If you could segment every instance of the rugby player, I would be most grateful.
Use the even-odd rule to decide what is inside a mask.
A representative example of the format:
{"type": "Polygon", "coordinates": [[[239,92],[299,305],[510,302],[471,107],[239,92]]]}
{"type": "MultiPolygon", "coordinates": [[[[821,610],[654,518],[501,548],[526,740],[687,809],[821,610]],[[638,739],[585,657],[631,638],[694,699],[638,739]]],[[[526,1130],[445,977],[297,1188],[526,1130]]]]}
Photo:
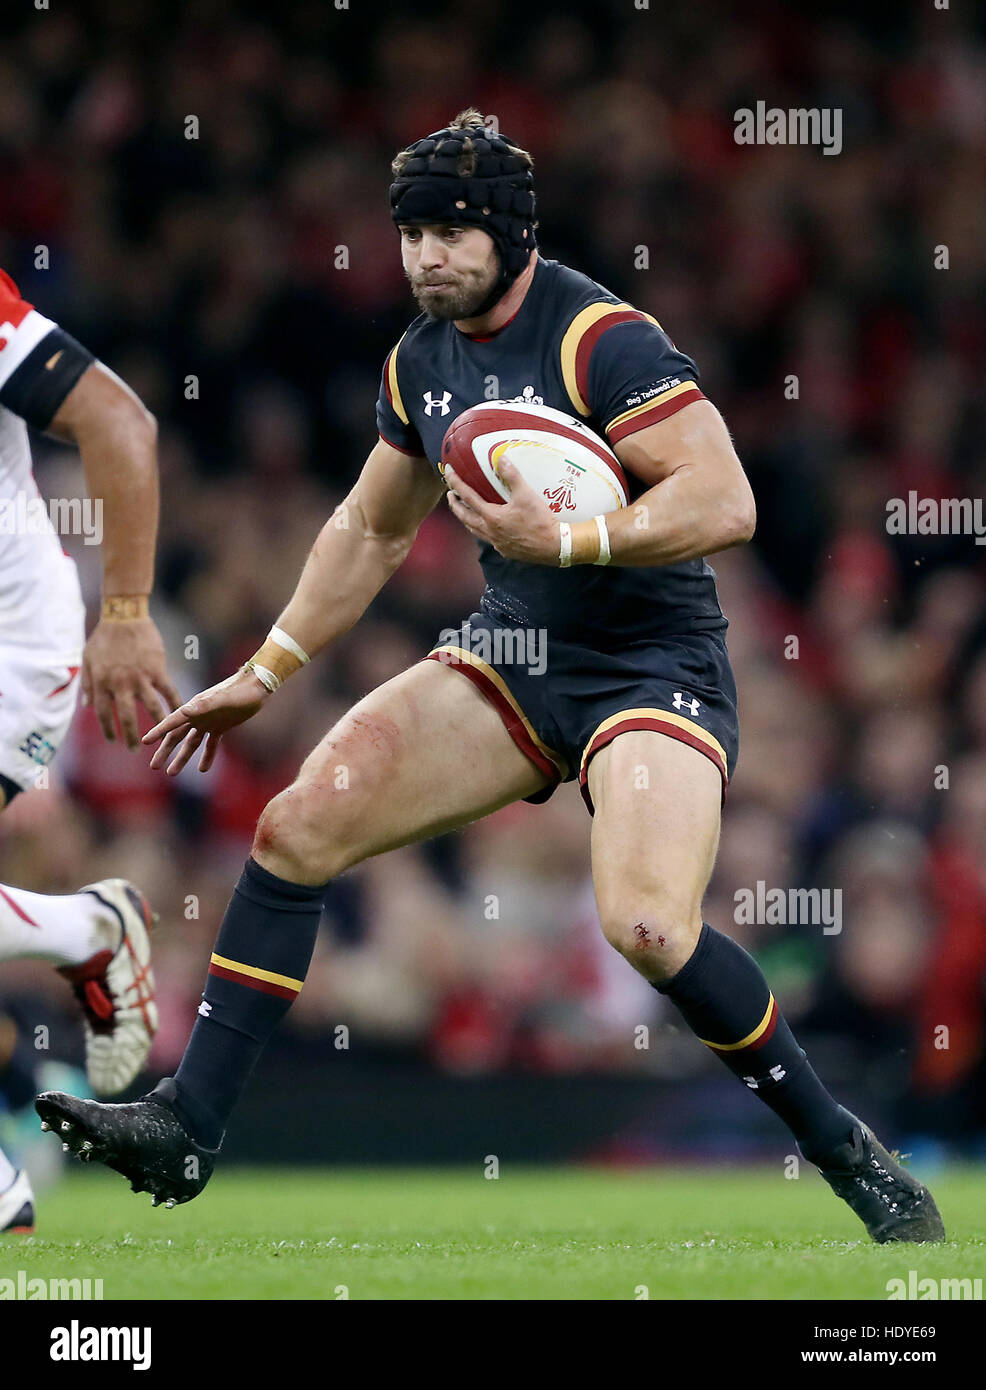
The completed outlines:
{"type": "MultiPolygon", "coordinates": [[[[163,644],[147,608],[152,581],[158,509],[155,421],[132,391],[77,341],[22,298],[14,282],[0,270],[0,655],[0,811],[37,780],[66,737],[80,691],[96,711],[106,738],[115,739],[115,714],[128,747],[139,747],[138,702],[156,719],[180,701],[166,674],[163,644]],[[102,613],[87,642],[84,608],[76,566],[62,548],[32,474],[27,425],[78,446],[90,494],[102,506],[102,613]]],[[[83,1016],[89,1081],[98,1094],[116,1094],[128,1085],[144,1063],[157,1026],[148,934],[151,913],[142,894],[124,879],[106,879],[66,896],[48,896],[0,884],[0,962],[28,958],[50,961],[71,984],[83,1016]]],[[[0,1150],[0,1230],[30,1230],[35,1220],[29,1179],[0,1150]]],[[[14,1022],[0,1015],[0,1087],[7,1080],[11,1101],[29,1078],[32,1050],[18,1044],[14,1022]]]]}
{"type": "MultiPolygon", "coordinates": [[[[601,925],[608,941],[680,1010],[686,1022],[752,1094],[772,1109],[877,1241],[943,1239],[934,1199],[825,1088],[800,1049],[753,957],[702,918],[702,900],[716,854],[724,790],[737,756],[736,698],[713,575],[703,556],[750,540],[756,519],[752,494],[722,418],[700,389],[695,365],[653,320],[585,276],[537,254],[532,158],[470,110],[396,156],[390,202],[406,273],[421,312],[385,361],[377,410],[379,438],[343,507],[319,534],[293,596],[256,656],[234,675],[194,698],[144,737],[158,744],[151,764],[176,774],[203,744],[199,766],[210,768],[224,732],[256,714],[290,676],[352,626],[408,553],[421,523],[447,492],[452,511],[479,541],[487,591],[459,635],[363,699],[336,724],[260,817],[250,857],[223,920],[194,1029],[177,1073],[135,1104],[102,1105],[51,1092],[37,1099],[38,1114],[81,1156],[104,1162],[169,1206],[192,1199],[208,1181],[233,1107],[269,1034],[303,985],[328,881],[367,857],[465,825],[517,800],[544,801],[559,782],[577,778],[590,813],[592,869],[601,925]],[[463,410],[488,398],[491,380],[499,398],[532,400],[577,416],[610,441],[632,483],[631,508],[572,526],[568,536],[543,500],[508,467],[509,502],[489,506],[439,461],[445,430],[463,410]],[[544,674],[477,656],[474,634],[518,627],[548,632],[544,674]],[[348,788],[338,788],[335,770],[347,766],[348,788]]],[[[490,640],[486,652],[515,649],[490,640]]]]}

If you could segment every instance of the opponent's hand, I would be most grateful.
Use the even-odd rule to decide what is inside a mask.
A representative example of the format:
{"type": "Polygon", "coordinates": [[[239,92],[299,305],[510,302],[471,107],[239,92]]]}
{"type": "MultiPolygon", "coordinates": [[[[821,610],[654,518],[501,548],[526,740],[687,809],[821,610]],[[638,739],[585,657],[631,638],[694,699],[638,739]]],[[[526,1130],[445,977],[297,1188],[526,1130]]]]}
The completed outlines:
{"type": "Polygon", "coordinates": [[[180,703],[180,696],[168,676],[163,642],[153,621],[149,617],[132,621],[99,621],[84,648],[82,671],[83,703],[93,706],[107,741],[115,741],[114,709],[128,749],[136,749],[140,740],[137,706],[138,701],[155,720],[180,703]]]}
{"type": "Polygon", "coordinates": [[[515,465],[504,459],[499,466],[499,473],[510,489],[510,498],[502,504],[486,502],[447,465],[444,475],[449,487],[448,501],[451,510],[474,536],[489,543],[504,557],[538,564],[558,566],[559,560],[559,522],[541,495],[526,483],[515,465]]]}
{"type": "Polygon", "coordinates": [[[208,771],[214,760],[223,734],[252,717],[261,707],[270,693],[252,671],[239,671],[232,676],[197,695],[170,714],[144,735],[142,744],[159,743],[149,766],[159,770],[174,750],[179,750],[167,768],[167,775],[175,776],[183,769],[199,746],[207,740],[198,766],[201,772],[208,771]]]}

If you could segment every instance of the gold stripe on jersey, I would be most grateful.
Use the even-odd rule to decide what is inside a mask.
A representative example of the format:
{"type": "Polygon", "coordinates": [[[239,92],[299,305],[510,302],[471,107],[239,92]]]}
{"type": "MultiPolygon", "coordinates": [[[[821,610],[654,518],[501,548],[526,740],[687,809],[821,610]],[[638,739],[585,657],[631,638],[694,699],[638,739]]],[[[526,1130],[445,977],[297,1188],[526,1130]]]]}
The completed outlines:
{"type": "Polygon", "coordinates": [[[404,406],[399,387],[397,373],[397,358],[400,347],[406,335],[406,330],[390,354],[387,367],[388,384],[392,407],[400,420],[407,425],[411,424],[404,406]]]}
{"type": "Polygon", "coordinates": [[[575,316],[562,338],[560,349],[562,374],[565,388],[570,400],[580,415],[587,416],[591,414],[590,407],[579,391],[577,380],[577,357],[579,347],[585,334],[608,315],[632,312],[641,314],[643,318],[660,328],[658,321],[650,315],[627,303],[596,302],[585,307],[575,316]]]}
{"type": "Polygon", "coordinates": [[[606,424],[605,429],[607,433],[614,428],[654,408],[672,400],[676,397],[688,391],[696,391],[701,390],[694,381],[685,381],[650,399],[644,403],[629,410],[615,417],[606,424]]]}

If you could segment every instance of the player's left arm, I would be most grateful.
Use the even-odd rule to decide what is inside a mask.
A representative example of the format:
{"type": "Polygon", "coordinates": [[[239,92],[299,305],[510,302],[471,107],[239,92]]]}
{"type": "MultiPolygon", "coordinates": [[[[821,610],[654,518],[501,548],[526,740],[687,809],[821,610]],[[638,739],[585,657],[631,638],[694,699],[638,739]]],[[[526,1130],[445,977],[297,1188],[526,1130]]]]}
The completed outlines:
{"type": "MultiPolygon", "coordinates": [[[[679,351],[653,319],[627,306],[612,306],[612,326],[605,328],[606,314],[599,316],[590,331],[598,335],[587,356],[574,341],[571,350],[574,378],[569,387],[575,408],[600,420],[624,469],[647,486],[628,508],[605,514],[611,565],[630,567],[667,565],[711,554],[750,540],[757,517],[752,491],[721,415],[700,391],[694,362],[679,351]]],[[[524,483],[513,466],[503,462],[500,471],[512,492],[505,505],[487,504],[452,474],[450,481],[458,496],[450,497],[451,508],[470,530],[509,558],[550,565],[560,565],[560,522],[537,493],[524,483]]],[[[595,519],[571,524],[571,564],[593,564],[599,560],[602,539],[595,519]]]]}
{"type": "MultiPolygon", "coordinates": [[[[625,470],[651,486],[626,508],[605,514],[612,564],[627,567],[666,565],[711,554],[750,540],[755,529],[756,512],[753,494],[720,413],[707,399],[701,399],[619,441],[613,448],[625,470]]],[[[445,475],[458,495],[450,494],[450,507],[476,536],[489,542],[504,556],[533,563],[559,565],[559,519],[509,462],[503,462],[499,471],[512,491],[508,504],[487,504],[448,468],[445,475]]],[[[595,563],[600,553],[600,536],[595,520],[572,523],[572,564],[595,563]]]]}
{"type": "MultiPolygon", "coordinates": [[[[606,515],[613,564],[627,566],[665,565],[711,554],[751,540],[756,524],[756,509],[753,493],[720,412],[706,399],[692,401],[667,418],[649,425],[615,444],[614,450],[625,470],[651,486],[623,510],[606,515]]],[[[593,562],[599,555],[599,539],[596,524],[592,521],[573,525],[573,563],[593,562]]]]}

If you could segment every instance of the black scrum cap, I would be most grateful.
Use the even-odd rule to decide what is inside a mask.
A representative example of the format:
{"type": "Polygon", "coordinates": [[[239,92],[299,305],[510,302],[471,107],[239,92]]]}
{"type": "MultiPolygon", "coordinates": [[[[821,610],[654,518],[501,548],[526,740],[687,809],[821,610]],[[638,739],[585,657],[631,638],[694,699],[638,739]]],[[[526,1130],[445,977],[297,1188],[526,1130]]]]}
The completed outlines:
{"type": "Polygon", "coordinates": [[[390,189],[391,215],[396,224],[447,223],[481,227],[492,237],[500,256],[501,274],[491,294],[476,313],[486,312],[500,298],[526,267],[531,249],[535,247],[535,197],[532,173],[525,160],[515,153],[508,137],[476,125],[464,129],[443,129],[407,147],[408,157],[390,189]]]}

